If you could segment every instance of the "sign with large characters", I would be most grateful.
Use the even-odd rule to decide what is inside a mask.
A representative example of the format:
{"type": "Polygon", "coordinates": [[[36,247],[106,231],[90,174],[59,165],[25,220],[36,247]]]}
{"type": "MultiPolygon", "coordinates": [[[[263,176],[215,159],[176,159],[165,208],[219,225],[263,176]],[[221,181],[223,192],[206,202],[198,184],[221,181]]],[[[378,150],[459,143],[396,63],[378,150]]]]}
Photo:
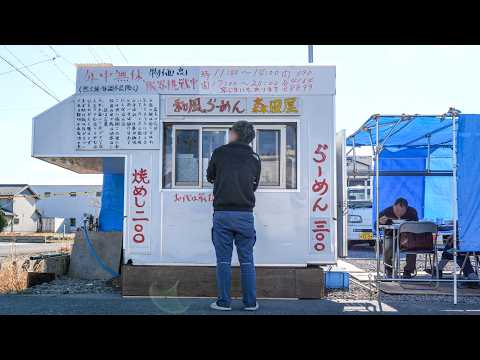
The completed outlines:
{"type": "Polygon", "coordinates": [[[317,67],[306,66],[284,67],[277,66],[269,67],[162,67],[147,66],[141,67],[122,67],[81,67],[77,68],[76,91],[81,94],[196,94],[245,95],[310,95],[329,94],[334,90],[330,87],[334,82],[333,73],[324,73],[317,67]]]}
{"type": "Polygon", "coordinates": [[[234,115],[300,115],[300,102],[298,97],[287,97],[283,96],[279,97],[265,97],[261,96],[251,97],[230,97],[208,96],[168,96],[166,99],[166,115],[172,115],[193,116],[197,115],[201,116],[210,115],[221,115],[225,116],[234,115]]]}

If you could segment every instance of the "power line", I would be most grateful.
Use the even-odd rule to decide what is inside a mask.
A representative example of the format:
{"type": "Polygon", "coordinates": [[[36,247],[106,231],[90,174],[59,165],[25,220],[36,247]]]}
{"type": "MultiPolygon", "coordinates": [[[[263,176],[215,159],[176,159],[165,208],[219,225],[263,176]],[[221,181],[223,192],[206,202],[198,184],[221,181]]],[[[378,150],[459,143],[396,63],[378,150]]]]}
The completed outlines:
{"type": "Polygon", "coordinates": [[[62,55],[60,55],[60,53],[50,45],[48,45],[48,46],[56,56],[57,57],[62,59],[66,62],[75,67],[75,64],[73,63],[65,57],[62,55]]]}
{"type": "Polygon", "coordinates": [[[3,45],[4,48],[24,67],[26,67],[26,70],[36,78],[39,82],[43,84],[43,86],[47,89],[52,93],[55,94],[53,90],[49,88],[47,84],[41,80],[38,76],[23,63],[7,46],[3,45]]]}
{"type": "Polygon", "coordinates": [[[99,61],[99,60],[94,53],[90,45],[87,45],[87,47],[90,53],[94,59],[94,62],[98,63],[99,61]]]}
{"type": "Polygon", "coordinates": [[[57,65],[55,61],[53,61],[53,64],[67,80],[74,84],[76,83],[57,65]]]}
{"type": "MultiPolygon", "coordinates": [[[[21,67],[18,69],[23,69],[31,67],[35,65],[36,65],[47,62],[52,61],[53,61],[57,58],[54,57],[50,59],[48,59],[34,63],[21,67]]],[[[0,75],[3,75],[11,73],[16,72],[16,70],[12,70],[8,71],[0,73],[0,75]]]]}
{"type": "Polygon", "coordinates": [[[90,52],[94,58],[97,63],[102,63],[104,62],[100,55],[99,54],[93,46],[88,45],[88,48],[90,52]]]}
{"type": "Polygon", "coordinates": [[[112,57],[110,56],[110,52],[108,51],[108,47],[106,46],[102,46],[102,50],[104,50],[104,51],[107,55],[107,57],[111,64],[112,63],[113,65],[112,57]]]}
{"type": "Polygon", "coordinates": [[[121,55],[127,64],[128,64],[128,61],[126,57],[120,48],[120,46],[119,45],[115,45],[118,51],[121,55]]]}
{"type": "Polygon", "coordinates": [[[38,87],[47,94],[59,102],[61,101],[55,96],[34,81],[30,78],[24,73],[2,56],[0,54],[0,58],[13,68],[23,76],[33,83],[35,85],[38,87]]]}

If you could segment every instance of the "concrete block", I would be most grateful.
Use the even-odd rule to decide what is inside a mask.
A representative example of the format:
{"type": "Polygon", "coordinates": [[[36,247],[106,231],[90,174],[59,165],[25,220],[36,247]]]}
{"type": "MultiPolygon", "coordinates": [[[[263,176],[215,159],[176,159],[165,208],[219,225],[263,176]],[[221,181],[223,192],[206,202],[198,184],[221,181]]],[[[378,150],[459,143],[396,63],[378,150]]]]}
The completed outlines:
{"type": "Polygon", "coordinates": [[[46,257],[42,259],[34,260],[29,260],[29,272],[52,273],[57,276],[61,276],[67,274],[68,272],[70,260],[70,255],[60,255],[56,256],[46,257]]]}
{"type": "MultiPolygon", "coordinates": [[[[72,250],[68,275],[72,278],[107,280],[113,277],[108,271],[104,270],[94,257],[90,253],[82,231],[78,231],[75,235],[74,244],[72,250]]],[[[121,232],[88,232],[89,238],[98,257],[113,270],[119,272],[122,247],[123,235],[121,232]]]]}

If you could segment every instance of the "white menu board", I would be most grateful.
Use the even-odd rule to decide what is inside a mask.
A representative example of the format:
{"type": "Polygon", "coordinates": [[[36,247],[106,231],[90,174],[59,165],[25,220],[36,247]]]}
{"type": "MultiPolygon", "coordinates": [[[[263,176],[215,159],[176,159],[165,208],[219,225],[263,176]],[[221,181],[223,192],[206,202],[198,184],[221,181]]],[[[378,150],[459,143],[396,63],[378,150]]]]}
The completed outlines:
{"type": "Polygon", "coordinates": [[[110,150],[133,149],[159,149],[160,144],[159,125],[160,121],[159,110],[159,96],[151,95],[123,95],[119,96],[111,95],[77,95],[75,99],[75,121],[74,126],[76,150],[110,150]]]}

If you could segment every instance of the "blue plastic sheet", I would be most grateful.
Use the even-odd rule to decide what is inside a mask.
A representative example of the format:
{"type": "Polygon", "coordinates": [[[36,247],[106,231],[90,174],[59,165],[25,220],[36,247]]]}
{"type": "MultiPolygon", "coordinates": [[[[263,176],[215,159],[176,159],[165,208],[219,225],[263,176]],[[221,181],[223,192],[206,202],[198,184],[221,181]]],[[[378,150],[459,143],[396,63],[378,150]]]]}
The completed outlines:
{"type": "MultiPolygon", "coordinates": [[[[406,199],[411,207],[414,207],[417,211],[419,218],[423,218],[424,206],[424,198],[425,186],[424,177],[420,176],[380,176],[379,185],[379,207],[380,211],[390,206],[392,206],[397,198],[402,197],[406,199]]],[[[379,166],[379,171],[423,171],[425,168],[425,154],[424,150],[408,149],[403,151],[393,152],[386,150],[382,151],[380,155],[379,166]]],[[[376,216],[376,199],[374,195],[373,208],[373,220],[376,216]]],[[[373,183],[374,189],[376,185],[376,179],[374,176],[373,183]]]]}
{"type": "Polygon", "coordinates": [[[108,232],[115,231],[123,231],[124,197],[124,158],[103,158],[103,171],[104,169],[101,207],[99,217],[99,230],[108,232]]]}
{"type": "MultiPolygon", "coordinates": [[[[424,213],[424,218],[435,221],[439,219],[449,220],[453,218],[452,209],[452,187],[453,177],[449,176],[427,176],[425,179],[425,190],[424,213]]],[[[430,169],[434,170],[451,171],[452,167],[451,149],[440,149],[432,153],[430,161],[430,169]]]]}
{"type": "Polygon", "coordinates": [[[124,174],[103,174],[103,185],[101,207],[99,218],[99,230],[108,232],[113,231],[122,231],[123,229],[124,183],[124,174]]]}
{"type": "Polygon", "coordinates": [[[457,169],[457,187],[459,236],[459,249],[462,251],[480,251],[480,183],[479,179],[480,171],[480,156],[478,152],[478,145],[480,142],[480,115],[461,115],[458,122],[458,126],[457,169]]]}

